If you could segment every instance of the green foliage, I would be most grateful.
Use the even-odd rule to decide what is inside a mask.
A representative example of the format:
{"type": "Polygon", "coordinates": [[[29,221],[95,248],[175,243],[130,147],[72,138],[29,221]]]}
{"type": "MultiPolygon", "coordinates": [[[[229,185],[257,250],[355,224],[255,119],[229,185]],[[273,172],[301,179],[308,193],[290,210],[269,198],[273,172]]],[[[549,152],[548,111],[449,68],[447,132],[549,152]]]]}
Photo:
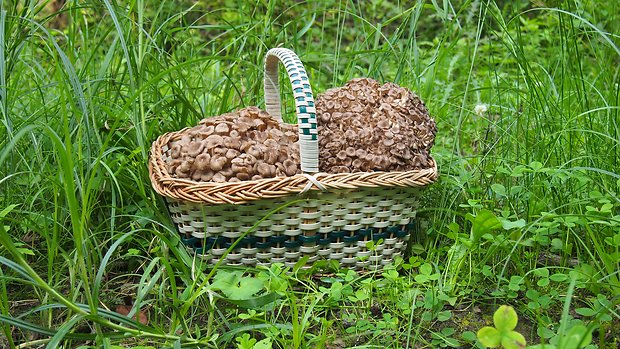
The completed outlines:
{"type": "Polygon", "coordinates": [[[519,333],[513,330],[516,328],[518,321],[518,317],[513,307],[503,305],[499,307],[495,312],[493,316],[493,320],[495,327],[484,327],[479,330],[477,334],[478,340],[484,345],[491,348],[495,348],[500,346],[507,349],[512,349],[525,348],[526,342],[524,337],[519,333]]]}
{"type": "Polygon", "coordinates": [[[526,341],[523,335],[515,330],[518,322],[518,317],[516,311],[510,306],[503,305],[498,308],[493,315],[493,319],[495,327],[486,326],[477,331],[476,337],[484,347],[495,348],[517,349],[522,348],[533,349],[552,348],[561,348],[578,349],[588,347],[592,341],[592,333],[591,329],[582,324],[575,324],[565,333],[559,333],[556,339],[557,344],[545,344],[543,343],[526,347],[526,341]]]}
{"type": "MultiPolygon", "coordinates": [[[[577,0],[539,1],[309,1],[293,3],[269,1],[31,1],[3,1],[0,16],[0,320],[0,347],[170,348],[471,347],[523,344],[519,332],[538,348],[617,348],[617,339],[605,334],[620,333],[620,174],[620,90],[618,73],[620,13],[617,1],[598,2],[577,0]],[[146,165],[150,143],[161,133],[192,125],[203,118],[251,105],[263,105],[262,70],[264,52],[278,44],[294,49],[305,63],[315,92],[319,93],[362,75],[412,88],[423,99],[437,122],[438,134],[432,153],[440,166],[440,182],[422,192],[421,206],[407,254],[379,272],[363,274],[340,269],[333,263],[323,263],[312,270],[276,265],[269,268],[211,268],[184,248],[162,200],[151,188],[146,165]],[[476,331],[490,322],[488,304],[510,303],[520,315],[517,332],[507,314],[476,336],[476,331]],[[115,311],[120,304],[130,309],[126,316],[115,311]]],[[[286,118],[292,120],[292,90],[282,81],[286,118]]],[[[367,247],[379,253],[374,241],[367,247]]]]}
{"type": "Polygon", "coordinates": [[[237,343],[236,346],[237,349],[268,349],[272,348],[272,344],[270,339],[268,338],[258,341],[254,338],[250,338],[249,334],[246,333],[241,336],[236,338],[237,343]]]}
{"type": "Polygon", "coordinates": [[[230,300],[241,300],[248,299],[263,289],[264,284],[262,280],[253,277],[243,276],[243,271],[234,271],[230,272],[219,270],[214,277],[211,286],[212,289],[222,291],[230,300]]]}

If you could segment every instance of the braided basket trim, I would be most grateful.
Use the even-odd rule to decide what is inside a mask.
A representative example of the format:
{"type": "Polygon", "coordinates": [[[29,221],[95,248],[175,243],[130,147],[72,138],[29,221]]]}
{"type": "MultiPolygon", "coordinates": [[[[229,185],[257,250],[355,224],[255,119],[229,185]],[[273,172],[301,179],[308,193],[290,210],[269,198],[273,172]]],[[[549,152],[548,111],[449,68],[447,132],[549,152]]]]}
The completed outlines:
{"type": "MultiPolygon", "coordinates": [[[[152,186],[156,192],[167,198],[197,203],[210,204],[241,204],[256,200],[274,198],[300,194],[305,191],[307,186],[312,190],[319,190],[313,182],[305,175],[300,174],[288,177],[279,177],[231,183],[200,182],[172,177],[166,168],[167,146],[171,141],[179,140],[189,127],[179,131],[167,133],[159,137],[152,145],[149,161],[149,170],[152,186]]],[[[336,174],[318,173],[312,176],[328,191],[347,189],[384,187],[421,187],[434,183],[437,178],[437,167],[435,161],[431,159],[432,167],[426,169],[409,171],[340,173],[336,174]]]]}

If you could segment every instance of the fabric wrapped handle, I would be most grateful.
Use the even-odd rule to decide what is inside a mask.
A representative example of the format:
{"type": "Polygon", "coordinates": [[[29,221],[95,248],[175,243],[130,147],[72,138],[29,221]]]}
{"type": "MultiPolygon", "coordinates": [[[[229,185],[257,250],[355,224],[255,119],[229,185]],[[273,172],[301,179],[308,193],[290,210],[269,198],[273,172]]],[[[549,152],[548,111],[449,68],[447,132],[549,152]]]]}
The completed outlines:
{"type": "Polygon", "coordinates": [[[312,174],[318,172],[318,162],[319,148],[315,105],[313,95],[305,69],[301,61],[293,51],[283,48],[275,48],[269,50],[266,55],[265,62],[264,87],[265,95],[265,107],[267,112],[278,121],[282,122],[281,106],[278,73],[278,63],[282,62],[288,74],[292,86],[295,102],[298,125],[301,167],[302,172],[312,174]]]}

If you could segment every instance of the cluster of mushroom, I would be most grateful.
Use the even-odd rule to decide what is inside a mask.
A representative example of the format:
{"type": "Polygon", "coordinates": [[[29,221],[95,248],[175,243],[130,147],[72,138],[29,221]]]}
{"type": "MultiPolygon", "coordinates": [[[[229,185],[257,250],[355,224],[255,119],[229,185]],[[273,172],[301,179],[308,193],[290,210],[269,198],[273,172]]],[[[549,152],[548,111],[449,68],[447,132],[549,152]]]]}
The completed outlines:
{"type": "Polygon", "coordinates": [[[300,165],[297,128],[293,125],[280,124],[267,113],[254,106],[237,111],[202,120],[198,126],[185,130],[181,138],[169,143],[167,170],[174,177],[206,182],[235,182],[283,176],[292,176],[300,172],[300,165]]]}
{"type": "Polygon", "coordinates": [[[429,152],[434,142],[436,131],[436,124],[430,117],[427,109],[419,97],[409,90],[392,83],[381,84],[374,80],[366,78],[358,78],[350,81],[343,87],[328,90],[317,97],[316,104],[318,123],[320,158],[320,172],[332,173],[378,171],[406,171],[431,167],[429,152]]]}
{"type": "MultiPolygon", "coordinates": [[[[436,126],[424,104],[414,93],[393,83],[382,84],[369,78],[358,78],[350,81],[343,87],[328,90],[316,98],[319,140],[319,170],[325,173],[337,173],[379,171],[404,171],[429,168],[431,159],[429,152],[434,142],[436,126]]],[[[254,106],[238,111],[202,120],[197,127],[186,129],[180,139],[170,142],[168,149],[167,170],[173,177],[206,182],[236,182],[301,174],[297,126],[279,123],[266,112],[254,106]]]]}

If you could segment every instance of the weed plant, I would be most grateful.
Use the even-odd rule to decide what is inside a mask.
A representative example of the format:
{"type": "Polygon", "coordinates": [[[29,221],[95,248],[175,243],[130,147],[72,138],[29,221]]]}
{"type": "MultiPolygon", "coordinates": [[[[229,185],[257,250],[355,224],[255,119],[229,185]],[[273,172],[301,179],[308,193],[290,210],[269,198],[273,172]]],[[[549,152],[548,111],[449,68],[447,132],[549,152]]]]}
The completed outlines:
{"type": "MultiPolygon", "coordinates": [[[[620,4],[616,1],[563,0],[501,1],[304,1],[285,4],[262,1],[16,1],[0,1],[0,348],[366,348],[483,347],[475,332],[490,324],[496,307],[509,304],[519,315],[519,325],[506,327],[520,333],[528,343],[566,344],[566,335],[578,332],[593,339],[574,341],[574,347],[617,348],[620,327],[620,4]],[[408,255],[381,272],[362,275],[325,263],[312,272],[278,266],[254,270],[208,269],[183,248],[161,198],[151,189],[147,166],[149,144],[160,134],[195,124],[199,119],[251,105],[263,105],[262,70],[265,51],[280,45],[295,50],[306,64],[315,93],[340,85],[354,77],[364,76],[405,85],[421,96],[439,125],[434,154],[442,174],[438,183],[425,190],[408,255]]],[[[291,92],[282,81],[289,121],[293,118],[291,92]]]]}

